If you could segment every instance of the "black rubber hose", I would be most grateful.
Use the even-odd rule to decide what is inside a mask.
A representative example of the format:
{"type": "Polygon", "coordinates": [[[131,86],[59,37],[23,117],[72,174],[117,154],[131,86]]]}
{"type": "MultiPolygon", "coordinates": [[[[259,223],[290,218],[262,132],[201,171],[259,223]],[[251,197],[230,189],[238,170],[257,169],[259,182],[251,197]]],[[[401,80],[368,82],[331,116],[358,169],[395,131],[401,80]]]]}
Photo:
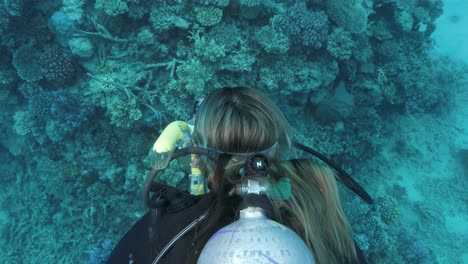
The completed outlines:
{"type": "Polygon", "coordinates": [[[372,197],[366,192],[362,186],[361,186],[345,171],[331,160],[326,157],[326,156],[315,150],[302,144],[295,142],[293,142],[294,147],[298,148],[315,156],[327,164],[331,167],[337,172],[337,179],[360,197],[370,205],[373,201],[372,197]]]}

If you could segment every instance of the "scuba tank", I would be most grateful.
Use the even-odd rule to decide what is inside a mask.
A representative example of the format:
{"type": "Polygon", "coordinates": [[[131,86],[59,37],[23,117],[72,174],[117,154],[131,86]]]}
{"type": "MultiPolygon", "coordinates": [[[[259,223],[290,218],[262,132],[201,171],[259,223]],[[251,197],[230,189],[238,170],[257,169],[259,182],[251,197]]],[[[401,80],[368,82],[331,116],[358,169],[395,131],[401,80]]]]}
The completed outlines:
{"type": "Polygon", "coordinates": [[[314,259],[310,250],[302,239],[293,231],[287,227],[268,218],[264,210],[258,207],[248,207],[241,210],[239,219],[221,229],[211,237],[203,249],[198,260],[198,264],[223,263],[278,263],[301,264],[314,263],[314,259]]]}
{"type": "Polygon", "coordinates": [[[285,200],[291,197],[291,186],[289,178],[283,177],[276,183],[272,183],[268,175],[268,159],[261,155],[254,155],[246,160],[246,166],[240,170],[244,180],[235,187],[235,193],[243,197],[244,208],[239,211],[240,219],[222,228],[211,237],[203,249],[198,260],[198,264],[225,263],[277,263],[304,264],[315,263],[311,251],[303,240],[292,230],[288,227],[272,220],[267,217],[266,208],[262,208],[262,203],[258,200],[285,200]],[[255,179],[247,176],[254,175],[255,179]]]}

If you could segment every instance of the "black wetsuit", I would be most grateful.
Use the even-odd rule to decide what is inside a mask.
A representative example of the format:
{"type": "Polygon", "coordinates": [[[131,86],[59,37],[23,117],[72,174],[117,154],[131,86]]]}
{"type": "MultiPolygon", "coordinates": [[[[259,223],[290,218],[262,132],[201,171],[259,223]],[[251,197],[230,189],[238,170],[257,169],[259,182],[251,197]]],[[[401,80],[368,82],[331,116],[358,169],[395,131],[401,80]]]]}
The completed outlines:
{"type": "MultiPolygon", "coordinates": [[[[209,194],[198,196],[193,196],[187,193],[168,186],[160,185],[160,190],[157,196],[162,199],[161,206],[157,214],[148,212],[129,230],[116,246],[107,260],[105,264],[151,264],[160,251],[182,230],[195,221],[206,212],[214,200],[214,195],[209,194]],[[159,230],[155,230],[155,239],[152,243],[149,238],[149,226],[157,226],[159,230]]],[[[174,264],[186,262],[187,256],[194,254],[193,243],[196,227],[179,238],[160,259],[157,264],[167,263],[174,264]]],[[[361,251],[358,248],[359,263],[367,263],[364,258],[361,251]]]]}

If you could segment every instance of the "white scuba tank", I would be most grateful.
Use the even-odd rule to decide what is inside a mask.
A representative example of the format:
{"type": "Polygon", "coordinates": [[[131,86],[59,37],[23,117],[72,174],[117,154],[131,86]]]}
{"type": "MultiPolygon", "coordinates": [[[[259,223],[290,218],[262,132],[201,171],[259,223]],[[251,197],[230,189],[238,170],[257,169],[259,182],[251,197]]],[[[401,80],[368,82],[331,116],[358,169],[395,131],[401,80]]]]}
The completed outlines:
{"type": "Polygon", "coordinates": [[[305,243],[294,231],[283,225],[267,218],[264,210],[258,207],[248,207],[240,211],[240,219],[221,229],[211,237],[203,249],[198,260],[199,264],[221,263],[226,264],[259,264],[264,263],[272,264],[276,263],[295,264],[304,264],[315,263],[314,258],[310,250],[305,243]]]}

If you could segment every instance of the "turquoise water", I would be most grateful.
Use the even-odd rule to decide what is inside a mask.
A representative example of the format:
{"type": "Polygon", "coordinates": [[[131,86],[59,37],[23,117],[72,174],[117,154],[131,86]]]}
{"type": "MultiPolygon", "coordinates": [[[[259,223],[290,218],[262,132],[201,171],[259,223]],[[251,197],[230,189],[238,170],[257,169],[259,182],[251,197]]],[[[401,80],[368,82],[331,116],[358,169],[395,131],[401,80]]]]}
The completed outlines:
{"type": "MultiPolygon", "coordinates": [[[[356,1],[202,0],[180,1],[108,0],[5,0],[0,2],[0,158],[0,263],[100,263],[119,239],[145,211],[140,195],[144,178],[150,169],[148,152],[161,130],[172,120],[188,120],[194,98],[224,86],[246,86],[258,88],[275,100],[293,125],[297,140],[324,153],[349,172],[376,200],[370,207],[343,188],[343,205],[353,227],[356,241],[374,263],[468,263],[468,203],[467,199],[468,157],[468,65],[468,21],[466,17],[467,3],[462,0],[370,0],[356,1]]],[[[182,186],[185,172],[180,164],[167,170],[162,179],[170,184],[182,186]]]]}

